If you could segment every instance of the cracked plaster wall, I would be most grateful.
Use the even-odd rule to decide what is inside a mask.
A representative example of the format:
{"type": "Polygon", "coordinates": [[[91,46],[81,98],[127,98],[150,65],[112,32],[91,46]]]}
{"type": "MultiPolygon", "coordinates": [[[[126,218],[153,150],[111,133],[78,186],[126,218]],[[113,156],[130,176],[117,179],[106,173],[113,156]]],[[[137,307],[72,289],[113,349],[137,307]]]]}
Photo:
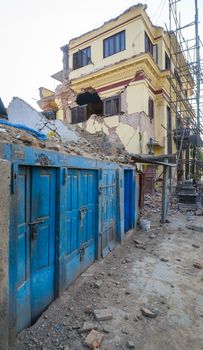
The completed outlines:
{"type": "MultiPolygon", "coordinates": [[[[117,89],[116,92],[121,94],[121,115],[106,117],[98,117],[97,115],[93,115],[89,118],[87,122],[78,124],[82,128],[88,132],[92,134],[103,131],[109,137],[110,141],[123,144],[126,150],[131,153],[139,153],[148,154],[149,150],[148,143],[150,138],[154,138],[154,122],[151,123],[149,118],[143,108],[145,102],[148,101],[148,95],[141,95],[141,99],[136,99],[135,96],[140,96],[140,90],[138,95],[134,89],[134,84],[133,87],[129,86],[121,91],[117,89]],[[138,107],[136,106],[137,100],[140,100],[140,103],[138,107]]],[[[115,90],[108,93],[108,97],[115,94],[115,90]]],[[[100,93],[100,97],[103,98],[103,97],[100,93]]]]}
{"type": "Polygon", "coordinates": [[[125,148],[128,152],[135,153],[148,153],[149,149],[147,145],[150,137],[152,137],[152,131],[151,133],[152,126],[148,124],[150,124],[149,118],[143,113],[135,113],[131,115],[126,115],[106,117],[99,117],[95,115],[92,115],[87,122],[78,124],[78,126],[84,129],[88,132],[92,134],[102,131],[109,137],[110,141],[123,144],[125,148]]]}

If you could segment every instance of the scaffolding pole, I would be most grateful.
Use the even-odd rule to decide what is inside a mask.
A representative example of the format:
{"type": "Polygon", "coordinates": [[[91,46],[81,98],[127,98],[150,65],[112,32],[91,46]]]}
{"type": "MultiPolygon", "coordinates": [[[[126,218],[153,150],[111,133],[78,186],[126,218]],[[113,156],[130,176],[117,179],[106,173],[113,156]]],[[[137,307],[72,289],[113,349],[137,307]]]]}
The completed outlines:
{"type": "Polygon", "coordinates": [[[185,179],[192,178],[196,180],[200,173],[202,166],[202,162],[200,165],[200,152],[202,144],[201,137],[203,135],[202,118],[200,107],[203,103],[201,94],[202,66],[202,61],[200,55],[200,49],[201,41],[199,35],[199,23],[198,0],[194,0],[194,9],[195,15],[189,22],[182,25],[180,11],[178,11],[179,4],[183,2],[187,5],[187,0],[169,0],[169,28],[167,28],[170,42],[169,48],[170,58],[170,76],[169,80],[170,84],[170,109],[175,114],[176,126],[173,134],[176,142],[177,154],[177,180],[181,180],[179,175],[183,170],[183,166],[187,163],[187,168],[184,173],[185,179]],[[184,32],[188,27],[193,36],[185,38],[184,32]],[[195,163],[192,169],[192,175],[188,164],[195,163]],[[193,154],[192,162],[190,159],[190,149],[193,154]],[[188,159],[184,159],[183,155],[184,151],[188,159]],[[181,135],[181,139],[175,135],[181,135]],[[191,90],[194,93],[191,95],[191,90]]]}

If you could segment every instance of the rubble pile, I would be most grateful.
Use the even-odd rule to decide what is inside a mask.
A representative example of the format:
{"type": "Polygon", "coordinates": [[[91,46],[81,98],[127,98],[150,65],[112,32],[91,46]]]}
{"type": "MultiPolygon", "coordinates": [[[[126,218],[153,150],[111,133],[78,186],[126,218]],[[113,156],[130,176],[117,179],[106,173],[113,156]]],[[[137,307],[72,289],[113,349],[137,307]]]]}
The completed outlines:
{"type": "Polygon", "coordinates": [[[23,130],[12,127],[10,126],[4,125],[0,127],[0,143],[5,143],[16,144],[55,151],[66,153],[74,155],[78,155],[94,159],[123,163],[132,163],[131,157],[124,149],[121,145],[117,145],[110,142],[107,137],[104,133],[99,133],[92,135],[86,132],[82,132],[80,139],[76,142],[72,141],[68,142],[61,142],[59,138],[55,136],[48,137],[46,141],[41,141],[27,132],[23,130]]]}
{"type": "Polygon", "coordinates": [[[148,217],[154,213],[157,213],[161,211],[162,203],[162,193],[160,192],[156,192],[153,194],[145,194],[144,199],[144,203],[143,214],[147,217],[148,217]]]}

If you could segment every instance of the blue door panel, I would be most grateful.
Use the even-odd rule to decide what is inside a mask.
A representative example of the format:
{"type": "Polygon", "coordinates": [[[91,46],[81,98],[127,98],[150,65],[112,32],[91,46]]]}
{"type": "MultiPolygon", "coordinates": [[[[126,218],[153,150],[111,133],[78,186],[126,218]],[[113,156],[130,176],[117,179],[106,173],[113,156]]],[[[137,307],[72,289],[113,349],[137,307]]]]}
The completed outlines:
{"type": "Polygon", "coordinates": [[[116,170],[103,169],[102,172],[102,183],[100,188],[101,202],[101,255],[104,256],[108,254],[108,252],[112,250],[115,245],[116,237],[116,170]]]}
{"type": "Polygon", "coordinates": [[[54,169],[44,168],[36,168],[31,169],[31,222],[39,222],[36,226],[37,234],[36,238],[31,237],[31,305],[32,323],[41,314],[54,299],[54,282],[55,274],[54,276],[55,262],[55,204],[56,198],[55,194],[56,182],[56,175],[54,169]]]}
{"type": "Polygon", "coordinates": [[[66,287],[70,285],[80,274],[80,256],[77,251],[77,254],[73,254],[68,258],[66,259],[65,274],[66,276],[65,281],[66,287]]]}
{"type": "Polygon", "coordinates": [[[67,169],[67,178],[65,191],[67,196],[63,199],[65,202],[64,206],[66,213],[66,228],[64,234],[66,237],[64,241],[66,245],[65,249],[66,257],[65,255],[66,275],[66,288],[73,281],[89,266],[90,266],[95,259],[95,245],[96,223],[96,172],[89,170],[83,170],[67,169]]]}
{"type": "Polygon", "coordinates": [[[131,170],[124,170],[124,225],[125,233],[134,227],[134,209],[133,211],[134,205],[134,186],[133,171],[131,170]]]}
{"type": "Polygon", "coordinates": [[[33,274],[31,282],[31,311],[32,321],[33,323],[48,306],[54,299],[54,278],[53,280],[54,272],[54,266],[52,267],[46,268],[38,271],[37,273],[33,274]]]}
{"type": "Polygon", "coordinates": [[[88,247],[87,246],[84,252],[84,258],[80,261],[81,267],[80,266],[81,272],[81,273],[87,269],[95,260],[95,241],[92,240],[88,247]]]}
{"type": "Polygon", "coordinates": [[[30,298],[30,280],[28,280],[19,288],[18,286],[16,295],[17,301],[17,326],[16,324],[17,333],[24,329],[25,328],[30,326],[31,322],[31,317],[30,298]]]}
{"type": "Polygon", "coordinates": [[[17,332],[28,326],[44,311],[54,298],[55,258],[55,198],[56,175],[54,169],[35,167],[20,167],[18,177],[18,209],[17,244],[17,332]]]}

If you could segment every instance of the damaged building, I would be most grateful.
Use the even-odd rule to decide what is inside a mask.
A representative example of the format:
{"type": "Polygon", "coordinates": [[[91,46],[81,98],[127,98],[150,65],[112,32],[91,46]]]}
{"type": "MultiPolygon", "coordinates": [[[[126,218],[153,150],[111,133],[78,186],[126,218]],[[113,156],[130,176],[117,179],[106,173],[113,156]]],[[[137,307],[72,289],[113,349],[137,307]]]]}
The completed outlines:
{"type": "MultiPolygon", "coordinates": [[[[171,111],[170,98],[170,86],[175,94],[178,90],[177,85],[181,83],[181,89],[190,97],[193,93],[193,83],[192,78],[186,80],[178,75],[169,49],[171,36],[176,43],[176,39],[173,33],[166,32],[163,28],[153,25],[147,14],[145,5],[139,4],[133,6],[116,18],[104,23],[102,26],[69,41],[69,44],[62,47],[63,57],[63,70],[51,76],[62,83],[53,92],[45,88],[40,88],[40,99],[38,103],[42,110],[55,112],[56,118],[74,125],[92,134],[103,132],[113,142],[122,144],[129,153],[154,156],[175,156],[177,152],[177,138],[172,135],[177,126],[175,112],[171,111]],[[170,85],[170,77],[171,71],[174,78],[174,83],[170,85]]],[[[139,167],[151,176],[151,183],[155,173],[154,167],[139,167]]],[[[183,159],[191,156],[184,147],[181,155],[183,159]]],[[[182,53],[177,58],[187,67],[186,61],[182,53]]],[[[188,123],[187,114],[183,114],[188,123]]],[[[159,170],[157,176],[161,175],[159,170]]]]}

